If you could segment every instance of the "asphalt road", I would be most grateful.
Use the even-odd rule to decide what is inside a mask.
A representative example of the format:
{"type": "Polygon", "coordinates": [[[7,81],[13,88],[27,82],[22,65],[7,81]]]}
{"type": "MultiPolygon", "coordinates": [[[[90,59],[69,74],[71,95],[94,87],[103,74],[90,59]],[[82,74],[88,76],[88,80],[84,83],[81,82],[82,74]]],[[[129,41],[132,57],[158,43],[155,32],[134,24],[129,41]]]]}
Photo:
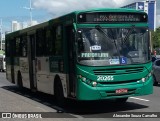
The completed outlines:
{"type": "MultiPolygon", "coordinates": [[[[27,89],[20,89],[16,86],[7,81],[5,77],[5,73],[0,73],[0,111],[1,113],[8,112],[13,114],[13,112],[18,113],[18,112],[28,116],[25,112],[29,113],[33,112],[42,113],[43,116],[49,116],[50,118],[35,119],[31,118],[24,118],[23,120],[26,121],[34,120],[41,121],[39,120],[52,121],[59,121],[63,120],[70,121],[79,119],[80,120],[85,120],[89,121],[91,120],[95,121],[99,120],[104,121],[122,121],[120,120],[126,121],[130,120],[131,121],[136,121],[137,119],[143,121],[157,120],[158,121],[160,118],[133,118],[134,115],[137,116],[142,116],[142,114],[148,115],[149,114],[145,114],[145,112],[150,112],[149,115],[153,113],[152,117],[153,116],[158,114],[160,117],[160,86],[154,86],[154,92],[152,95],[136,97],[132,97],[124,104],[117,104],[113,101],[101,101],[87,102],[83,102],[69,101],[67,105],[68,106],[63,107],[63,108],[56,105],[53,96],[38,92],[34,93],[27,89]],[[110,118],[108,117],[113,117],[113,115],[119,115],[121,116],[125,114],[131,116],[132,118],[119,118],[119,116],[118,116],[114,118],[110,118]]],[[[14,116],[15,119],[4,118],[0,118],[0,121],[13,121],[22,120],[22,119],[17,118],[14,116]]]]}

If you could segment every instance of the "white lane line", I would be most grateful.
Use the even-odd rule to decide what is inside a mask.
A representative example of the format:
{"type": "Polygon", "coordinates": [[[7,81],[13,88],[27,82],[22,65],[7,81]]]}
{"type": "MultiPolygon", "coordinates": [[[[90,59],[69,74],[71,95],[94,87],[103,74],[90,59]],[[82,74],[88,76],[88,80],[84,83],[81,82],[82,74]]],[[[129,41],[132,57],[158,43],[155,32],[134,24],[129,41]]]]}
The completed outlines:
{"type": "Polygon", "coordinates": [[[139,100],[146,101],[150,101],[150,100],[139,98],[135,97],[131,97],[129,98],[139,100]]]}
{"type": "Polygon", "coordinates": [[[83,119],[85,118],[79,115],[69,113],[70,115],[75,117],[79,119],[83,119]]]}

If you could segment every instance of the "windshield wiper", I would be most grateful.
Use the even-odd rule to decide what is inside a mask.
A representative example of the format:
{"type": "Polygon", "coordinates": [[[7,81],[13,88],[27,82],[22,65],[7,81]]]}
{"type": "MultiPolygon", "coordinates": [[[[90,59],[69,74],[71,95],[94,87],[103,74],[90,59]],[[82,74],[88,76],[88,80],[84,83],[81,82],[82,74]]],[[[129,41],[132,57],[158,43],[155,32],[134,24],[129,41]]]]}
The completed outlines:
{"type": "Polygon", "coordinates": [[[135,25],[132,25],[131,29],[130,29],[126,35],[123,40],[123,44],[125,44],[130,34],[134,31],[135,27],[135,25]]]}
{"type": "Polygon", "coordinates": [[[112,39],[110,39],[106,33],[102,28],[101,26],[97,25],[95,27],[97,30],[102,32],[107,38],[107,39],[112,40],[113,40],[113,42],[117,51],[119,58],[120,60],[120,52],[117,46],[116,42],[114,38],[114,34],[112,30],[113,29],[109,29],[111,32],[112,39]]]}
{"type": "Polygon", "coordinates": [[[101,27],[102,26],[96,25],[95,27],[97,30],[102,32],[107,38],[111,40],[106,33],[101,27]]]}

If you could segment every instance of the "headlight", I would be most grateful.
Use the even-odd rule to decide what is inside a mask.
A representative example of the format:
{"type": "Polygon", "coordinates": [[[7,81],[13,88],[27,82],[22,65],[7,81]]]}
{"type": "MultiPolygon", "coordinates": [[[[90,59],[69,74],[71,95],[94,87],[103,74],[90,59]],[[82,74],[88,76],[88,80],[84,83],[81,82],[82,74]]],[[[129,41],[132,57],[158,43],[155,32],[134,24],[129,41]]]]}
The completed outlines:
{"type": "Polygon", "coordinates": [[[145,82],[150,78],[151,74],[152,76],[151,71],[147,76],[141,79],[143,81],[141,82],[145,82]]]}
{"type": "Polygon", "coordinates": [[[97,86],[97,82],[95,81],[93,81],[82,76],[83,75],[78,75],[77,77],[83,82],[91,86],[96,87],[97,86]]]}
{"type": "Polygon", "coordinates": [[[143,83],[144,82],[146,81],[146,78],[143,78],[141,79],[143,83]]]}
{"type": "Polygon", "coordinates": [[[95,87],[97,86],[97,82],[92,82],[92,86],[95,87]]]}
{"type": "Polygon", "coordinates": [[[86,82],[86,78],[84,77],[82,77],[82,81],[86,82]]]}

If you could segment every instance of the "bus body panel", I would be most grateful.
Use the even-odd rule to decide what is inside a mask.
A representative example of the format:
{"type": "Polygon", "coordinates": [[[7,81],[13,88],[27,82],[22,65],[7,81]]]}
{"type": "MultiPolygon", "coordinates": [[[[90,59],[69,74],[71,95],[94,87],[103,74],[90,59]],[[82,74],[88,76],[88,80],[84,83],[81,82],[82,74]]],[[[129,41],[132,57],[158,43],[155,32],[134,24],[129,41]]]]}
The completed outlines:
{"type": "Polygon", "coordinates": [[[77,100],[95,100],[108,99],[119,98],[123,98],[133,96],[139,96],[151,94],[153,93],[153,85],[152,87],[153,83],[152,78],[151,76],[144,84],[134,85],[126,85],[128,84],[120,86],[108,87],[107,86],[102,88],[100,87],[92,87],[86,84],[81,81],[82,80],[78,81],[77,94],[77,100]],[[129,90],[127,91],[131,90],[131,91],[127,93],[128,94],[116,94],[116,90],[119,89],[123,89],[126,88],[129,90]],[[135,91],[132,92],[132,89],[133,90],[135,91]]]}
{"type": "Polygon", "coordinates": [[[36,57],[36,64],[37,62],[36,67],[37,83],[37,90],[47,93],[51,93],[52,91],[51,87],[52,87],[53,84],[52,83],[53,81],[51,80],[49,74],[50,76],[49,65],[49,58],[47,57],[36,57]]]}
{"type": "Polygon", "coordinates": [[[10,82],[12,83],[11,70],[11,65],[6,65],[6,79],[10,82]]]}
{"type": "MultiPolygon", "coordinates": [[[[133,96],[147,95],[153,93],[153,83],[152,79],[153,79],[150,73],[152,69],[152,63],[148,63],[148,64],[129,66],[123,66],[119,67],[115,66],[111,67],[88,67],[79,65],[77,65],[77,75],[78,73],[77,80],[78,80],[77,87],[77,100],[97,100],[101,99],[118,98],[133,96]],[[135,70],[133,71],[136,71],[136,68],[142,67],[142,71],[140,73],[138,69],[136,73],[125,74],[123,75],[119,74],[120,71],[118,71],[113,75],[95,75],[94,72],[95,68],[97,70],[103,70],[107,71],[107,68],[110,70],[115,71],[121,68],[121,70],[127,69],[133,69],[134,66],[135,70]],[[113,80],[104,80],[98,81],[99,76],[113,76],[113,80]],[[127,89],[127,93],[117,94],[116,95],[116,90],[118,90],[119,89],[127,89]],[[92,82],[97,82],[97,86],[95,88],[92,84],[92,82]],[[142,82],[142,78],[146,78],[145,82],[142,82]],[[82,79],[85,78],[85,81],[82,79]],[[81,78],[78,77],[80,76],[81,78]]],[[[123,70],[122,73],[124,73],[123,70]]]]}
{"type": "Polygon", "coordinates": [[[15,84],[19,85],[18,84],[18,71],[20,70],[19,61],[20,61],[18,57],[15,57],[14,60],[14,67],[13,65],[14,70],[14,74],[15,84]]]}
{"type": "MultiPolygon", "coordinates": [[[[23,87],[27,87],[26,88],[30,89],[30,84],[29,71],[29,65],[28,58],[22,57],[24,58],[20,58],[19,62],[20,60],[19,65],[19,70],[22,77],[22,79],[23,87]]],[[[17,73],[15,76],[17,76],[18,72],[17,73]]]]}

